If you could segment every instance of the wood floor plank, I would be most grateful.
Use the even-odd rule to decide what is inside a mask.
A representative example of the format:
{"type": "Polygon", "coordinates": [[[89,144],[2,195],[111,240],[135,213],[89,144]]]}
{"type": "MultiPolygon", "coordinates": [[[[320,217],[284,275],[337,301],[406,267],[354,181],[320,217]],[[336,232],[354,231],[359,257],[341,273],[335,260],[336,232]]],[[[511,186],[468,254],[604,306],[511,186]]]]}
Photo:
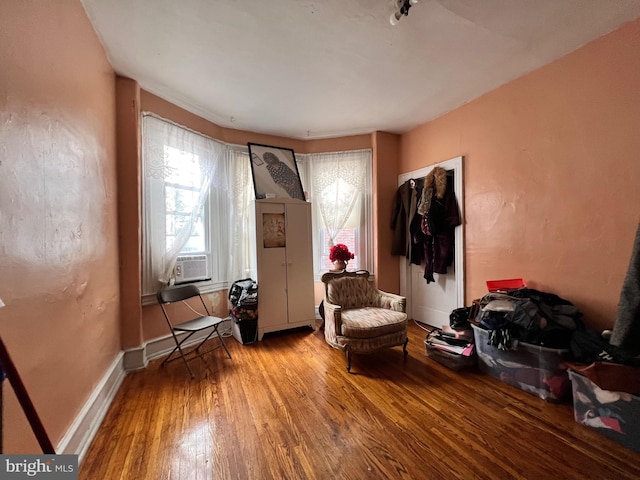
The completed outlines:
{"type": "Polygon", "coordinates": [[[157,360],[145,370],[127,375],[81,466],[80,479],[192,480],[197,479],[470,479],[529,479],[533,478],[592,479],[640,479],[640,455],[574,421],[571,403],[554,405],[475,370],[455,372],[426,357],[424,350],[425,331],[412,324],[409,329],[409,356],[405,359],[400,348],[353,357],[351,374],[346,372],[344,354],[327,346],[321,331],[304,330],[268,335],[260,342],[244,346],[227,338],[232,360],[218,350],[191,363],[196,378],[192,381],[180,361],[161,368],[157,360]]]}

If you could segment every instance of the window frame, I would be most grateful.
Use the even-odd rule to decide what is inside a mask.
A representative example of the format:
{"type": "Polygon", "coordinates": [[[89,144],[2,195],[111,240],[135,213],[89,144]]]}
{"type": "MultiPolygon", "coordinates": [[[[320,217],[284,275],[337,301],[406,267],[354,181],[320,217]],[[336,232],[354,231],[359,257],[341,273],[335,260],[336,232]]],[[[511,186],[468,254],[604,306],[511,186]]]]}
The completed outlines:
{"type": "MultiPolygon", "coordinates": [[[[342,153],[348,155],[357,152],[367,152],[369,156],[365,169],[364,186],[359,203],[360,224],[355,232],[356,242],[355,253],[360,257],[356,268],[369,271],[371,278],[375,277],[373,248],[374,244],[373,213],[373,196],[372,191],[373,179],[372,175],[373,169],[373,152],[371,148],[337,152],[320,152],[319,154],[329,154],[338,155],[342,153]]],[[[312,207],[314,254],[314,282],[320,282],[322,274],[327,271],[326,266],[323,259],[329,255],[328,246],[325,253],[320,245],[326,243],[324,240],[325,232],[315,208],[312,207]]],[[[314,154],[295,154],[301,176],[304,189],[308,199],[313,189],[311,183],[312,179],[310,163],[314,154]]],[[[313,205],[313,198],[310,199],[313,205]]]]}
{"type": "MultiPolygon", "coordinates": [[[[227,226],[228,220],[228,208],[230,204],[224,188],[214,182],[210,187],[205,200],[202,206],[203,212],[205,239],[205,251],[182,251],[178,254],[178,258],[187,256],[202,255],[207,256],[208,271],[210,278],[206,280],[197,280],[181,283],[182,285],[191,284],[197,285],[203,293],[209,293],[227,288],[225,256],[221,253],[226,251],[227,239],[224,235],[216,235],[214,231],[216,224],[227,226]],[[216,203],[225,203],[221,208],[216,203]],[[221,245],[216,249],[216,243],[221,245]]],[[[146,160],[143,154],[142,161],[143,178],[142,183],[142,217],[148,217],[154,215],[163,216],[163,222],[155,221],[156,227],[155,231],[146,231],[149,221],[143,219],[142,235],[160,235],[159,224],[163,225],[162,229],[165,249],[167,244],[167,225],[166,190],[167,183],[167,177],[163,175],[161,180],[149,180],[144,173],[147,167],[146,160]],[[164,214],[157,213],[160,209],[164,214]]],[[[227,144],[151,113],[144,112],[142,116],[143,125],[146,117],[151,117],[183,130],[191,134],[200,136],[224,146],[225,154],[216,167],[216,175],[228,175],[227,157],[226,152],[228,148],[227,144]]],[[[151,261],[145,252],[143,246],[141,279],[142,295],[141,302],[143,306],[157,303],[155,292],[145,293],[145,262],[151,261]]],[[[162,144],[162,149],[169,147],[180,150],[180,146],[174,144],[166,137],[162,144]]],[[[197,151],[191,154],[198,155],[197,151]]],[[[144,145],[145,139],[141,139],[144,145]]]]}

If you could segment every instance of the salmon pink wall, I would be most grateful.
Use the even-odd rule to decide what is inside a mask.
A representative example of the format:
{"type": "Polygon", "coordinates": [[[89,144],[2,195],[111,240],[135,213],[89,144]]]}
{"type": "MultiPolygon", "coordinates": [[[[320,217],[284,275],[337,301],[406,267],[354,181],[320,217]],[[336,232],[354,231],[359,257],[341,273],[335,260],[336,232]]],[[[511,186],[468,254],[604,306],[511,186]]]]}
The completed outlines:
{"type": "Polygon", "coordinates": [[[392,242],[391,217],[393,199],[398,186],[397,180],[399,173],[398,169],[400,148],[400,136],[382,132],[375,132],[373,136],[374,144],[373,190],[374,218],[374,229],[376,241],[374,247],[376,286],[381,290],[393,293],[399,293],[399,270],[396,258],[390,255],[392,242]]]}
{"type": "Polygon", "coordinates": [[[119,265],[121,292],[121,346],[125,349],[134,348],[142,344],[142,338],[141,275],[142,265],[140,252],[142,248],[141,239],[142,214],[141,209],[141,175],[140,90],[137,82],[130,79],[116,76],[116,111],[118,210],[119,265]]]}
{"type": "Polygon", "coordinates": [[[486,293],[485,280],[523,277],[531,287],[555,293],[575,303],[585,314],[586,324],[600,329],[613,326],[623,278],[628,266],[632,244],[640,216],[640,134],[640,20],[636,20],[561,59],[497,89],[442,117],[417,128],[402,137],[400,171],[407,172],[464,154],[466,302],[486,293]]]}
{"type": "MultiPolygon", "coordinates": [[[[0,310],[0,333],[55,447],[120,351],[119,330],[119,300],[116,194],[114,76],[101,45],[79,1],[50,0],[44,1],[3,0],[0,4],[0,202],[0,296],[7,306],[0,310]]],[[[8,385],[5,381],[4,453],[37,453],[41,452],[8,385]]]]}

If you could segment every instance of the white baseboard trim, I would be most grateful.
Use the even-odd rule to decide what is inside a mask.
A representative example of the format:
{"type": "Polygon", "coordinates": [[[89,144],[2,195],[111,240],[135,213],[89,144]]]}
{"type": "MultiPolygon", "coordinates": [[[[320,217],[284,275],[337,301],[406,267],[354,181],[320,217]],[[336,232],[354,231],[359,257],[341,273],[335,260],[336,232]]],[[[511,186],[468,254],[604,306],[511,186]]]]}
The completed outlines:
{"type": "MultiPolygon", "coordinates": [[[[77,454],[81,463],[103,420],[127,372],[146,368],[149,361],[166,355],[174,348],[175,344],[171,335],[167,335],[145,343],[139,347],[125,350],[118,354],[107,371],[89,397],[71,425],[56,447],[56,454],[77,454]]],[[[190,346],[205,338],[208,332],[204,331],[194,335],[184,346],[190,346]]],[[[230,334],[231,319],[224,319],[228,321],[218,329],[223,337],[230,334]]]]}
{"type": "MultiPolygon", "coordinates": [[[[148,365],[149,361],[168,355],[174,348],[175,344],[171,334],[170,334],[148,341],[139,347],[125,350],[125,356],[124,367],[127,372],[145,369],[148,365]]],[[[206,330],[195,334],[182,346],[187,347],[196,344],[207,336],[210,331],[206,330]]],[[[220,334],[224,337],[231,335],[231,320],[228,316],[219,328],[220,334]]],[[[187,333],[177,334],[180,340],[187,333]]]]}
{"type": "Polygon", "coordinates": [[[128,372],[144,369],[148,366],[148,359],[146,358],[145,345],[142,345],[137,347],[123,350],[123,366],[125,371],[128,372]]]}
{"type": "Polygon", "coordinates": [[[56,450],[57,454],[77,454],[81,462],[101,424],[114,397],[126,375],[123,365],[123,351],[117,356],[76,417],[72,424],[58,444],[56,450]]]}

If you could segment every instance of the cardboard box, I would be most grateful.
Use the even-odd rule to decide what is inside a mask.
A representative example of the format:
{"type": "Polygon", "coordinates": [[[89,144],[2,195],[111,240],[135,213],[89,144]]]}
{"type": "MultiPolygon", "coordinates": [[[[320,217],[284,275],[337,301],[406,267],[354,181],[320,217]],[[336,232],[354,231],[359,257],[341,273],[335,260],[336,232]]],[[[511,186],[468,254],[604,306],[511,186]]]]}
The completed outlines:
{"type": "Polygon", "coordinates": [[[478,357],[478,363],[480,370],[504,382],[551,402],[557,402],[570,399],[571,385],[564,362],[569,350],[547,348],[522,342],[518,343],[516,350],[504,351],[489,344],[489,331],[472,324],[474,331],[476,350],[478,357]]]}

